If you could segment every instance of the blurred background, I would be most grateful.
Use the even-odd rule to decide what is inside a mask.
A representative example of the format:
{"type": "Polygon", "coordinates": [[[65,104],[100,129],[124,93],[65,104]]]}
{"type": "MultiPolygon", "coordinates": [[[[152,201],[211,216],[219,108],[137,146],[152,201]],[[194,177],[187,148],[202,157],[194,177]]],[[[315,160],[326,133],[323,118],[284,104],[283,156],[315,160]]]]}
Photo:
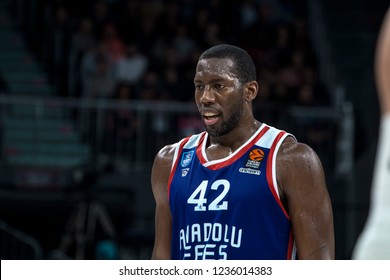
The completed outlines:
{"type": "Polygon", "coordinates": [[[369,205],[370,188],[377,141],[379,113],[373,74],[373,57],[378,30],[389,1],[349,0],[244,0],[240,1],[220,0],[201,1],[189,0],[83,0],[0,0],[0,258],[5,259],[150,259],[154,235],[154,204],[150,184],[151,165],[157,151],[165,145],[203,129],[193,101],[193,78],[197,58],[202,51],[215,44],[226,43],[239,45],[251,54],[257,67],[260,92],[254,103],[255,116],[261,121],[289,131],[314,148],[322,160],[334,211],[337,259],[349,259],[356,240],[364,225],[369,205]]]}

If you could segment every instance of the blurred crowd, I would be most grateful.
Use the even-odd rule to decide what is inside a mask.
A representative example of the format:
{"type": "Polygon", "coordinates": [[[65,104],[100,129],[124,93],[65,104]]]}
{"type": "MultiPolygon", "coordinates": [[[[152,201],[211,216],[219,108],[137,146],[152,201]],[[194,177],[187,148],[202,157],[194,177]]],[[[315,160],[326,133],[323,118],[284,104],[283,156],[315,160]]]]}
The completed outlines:
{"type": "MultiPolygon", "coordinates": [[[[133,100],[150,101],[170,101],[193,102],[194,87],[193,80],[197,59],[204,50],[219,43],[227,43],[237,45],[247,50],[253,58],[257,69],[260,91],[254,102],[254,114],[261,121],[278,127],[290,105],[309,106],[326,106],[330,104],[327,88],[319,81],[316,54],[311,43],[307,26],[307,2],[303,0],[213,0],[207,1],[185,0],[89,0],[82,1],[68,0],[34,0],[20,2],[18,18],[25,33],[29,48],[33,50],[43,65],[58,96],[88,99],[108,99],[129,102],[133,100]]],[[[104,152],[110,155],[115,154],[134,153],[135,142],[138,127],[142,126],[135,113],[127,110],[107,111],[105,118],[104,152]]],[[[143,144],[157,149],[173,139],[167,139],[168,135],[184,136],[202,129],[199,119],[192,116],[178,116],[173,125],[165,118],[152,118],[151,123],[153,134],[148,137],[156,142],[143,144]]],[[[316,131],[312,136],[306,128],[303,136],[297,135],[303,141],[315,146],[325,138],[318,125],[309,125],[316,131]]]]}
{"type": "Polygon", "coordinates": [[[260,83],[260,95],[256,102],[261,103],[266,101],[274,104],[325,105],[329,102],[325,89],[317,79],[316,56],[313,52],[307,30],[306,11],[306,1],[276,0],[250,0],[238,1],[214,0],[206,1],[184,0],[142,0],[56,1],[40,1],[42,16],[37,15],[38,23],[35,28],[41,31],[33,37],[32,46],[40,55],[49,73],[58,95],[91,98],[118,98],[123,99],[193,101],[193,79],[195,64],[200,53],[210,46],[221,43],[235,44],[247,50],[254,58],[258,71],[258,79],[260,83]]]}

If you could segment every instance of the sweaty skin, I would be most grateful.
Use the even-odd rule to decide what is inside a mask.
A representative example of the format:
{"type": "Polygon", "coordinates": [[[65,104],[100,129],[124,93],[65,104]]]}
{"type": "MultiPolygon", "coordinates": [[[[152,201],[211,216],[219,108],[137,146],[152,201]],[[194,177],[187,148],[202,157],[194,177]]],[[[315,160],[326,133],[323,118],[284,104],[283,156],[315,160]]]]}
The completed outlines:
{"type": "MultiPolygon", "coordinates": [[[[298,142],[293,137],[287,137],[281,146],[277,155],[276,170],[279,192],[283,205],[290,217],[291,221],[299,259],[334,259],[334,237],[332,208],[325,181],[325,177],[321,163],[315,152],[308,146],[298,142]]],[[[241,83],[234,73],[234,62],[228,58],[209,58],[200,60],[197,65],[194,81],[195,89],[195,100],[206,129],[209,134],[206,150],[206,156],[209,161],[225,158],[236,150],[242,145],[257,131],[262,124],[253,117],[252,102],[258,93],[259,87],[256,81],[241,83]]],[[[166,145],[156,156],[152,170],[151,182],[156,204],[155,224],[156,228],[155,243],[152,259],[170,259],[172,219],[169,204],[167,186],[173,159],[174,145],[166,145]]]]}

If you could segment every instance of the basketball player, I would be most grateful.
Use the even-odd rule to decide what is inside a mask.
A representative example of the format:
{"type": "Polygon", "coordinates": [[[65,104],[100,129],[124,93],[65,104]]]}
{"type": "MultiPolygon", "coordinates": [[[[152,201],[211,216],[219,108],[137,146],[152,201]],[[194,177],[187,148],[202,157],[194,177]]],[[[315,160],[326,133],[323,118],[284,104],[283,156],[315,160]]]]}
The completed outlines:
{"type": "Polygon", "coordinates": [[[254,63],[246,51],[234,46],[222,44],[208,49],[199,58],[194,79],[195,89],[195,100],[206,130],[199,134],[190,136],[160,150],[155,159],[151,175],[152,188],[156,203],[155,223],[156,227],[155,243],[152,258],[158,259],[334,259],[334,237],[332,208],[325,181],[323,169],[319,159],[314,151],[306,145],[298,142],[291,134],[277,129],[255,119],[252,110],[252,102],[259,91],[254,63]]]}
{"type": "Polygon", "coordinates": [[[381,118],[379,134],[379,139],[373,177],[372,194],[368,218],[364,229],[354,249],[353,256],[354,259],[385,259],[390,260],[390,144],[390,47],[390,7],[384,18],[378,39],[375,60],[376,82],[381,109],[381,118]]]}

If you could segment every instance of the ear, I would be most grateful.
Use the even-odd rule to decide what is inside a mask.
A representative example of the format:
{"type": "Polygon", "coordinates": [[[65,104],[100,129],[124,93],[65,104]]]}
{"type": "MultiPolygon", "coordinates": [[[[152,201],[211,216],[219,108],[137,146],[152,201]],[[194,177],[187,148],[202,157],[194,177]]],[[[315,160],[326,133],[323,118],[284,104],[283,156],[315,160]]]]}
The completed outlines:
{"type": "Polygon", "coordinates": [[[254,81],[246,83],[245,90],[245,99],[247,102],[251,101],[256,98],[258,92],[259,86],[257,82],[258,81],[254,81]]]}

